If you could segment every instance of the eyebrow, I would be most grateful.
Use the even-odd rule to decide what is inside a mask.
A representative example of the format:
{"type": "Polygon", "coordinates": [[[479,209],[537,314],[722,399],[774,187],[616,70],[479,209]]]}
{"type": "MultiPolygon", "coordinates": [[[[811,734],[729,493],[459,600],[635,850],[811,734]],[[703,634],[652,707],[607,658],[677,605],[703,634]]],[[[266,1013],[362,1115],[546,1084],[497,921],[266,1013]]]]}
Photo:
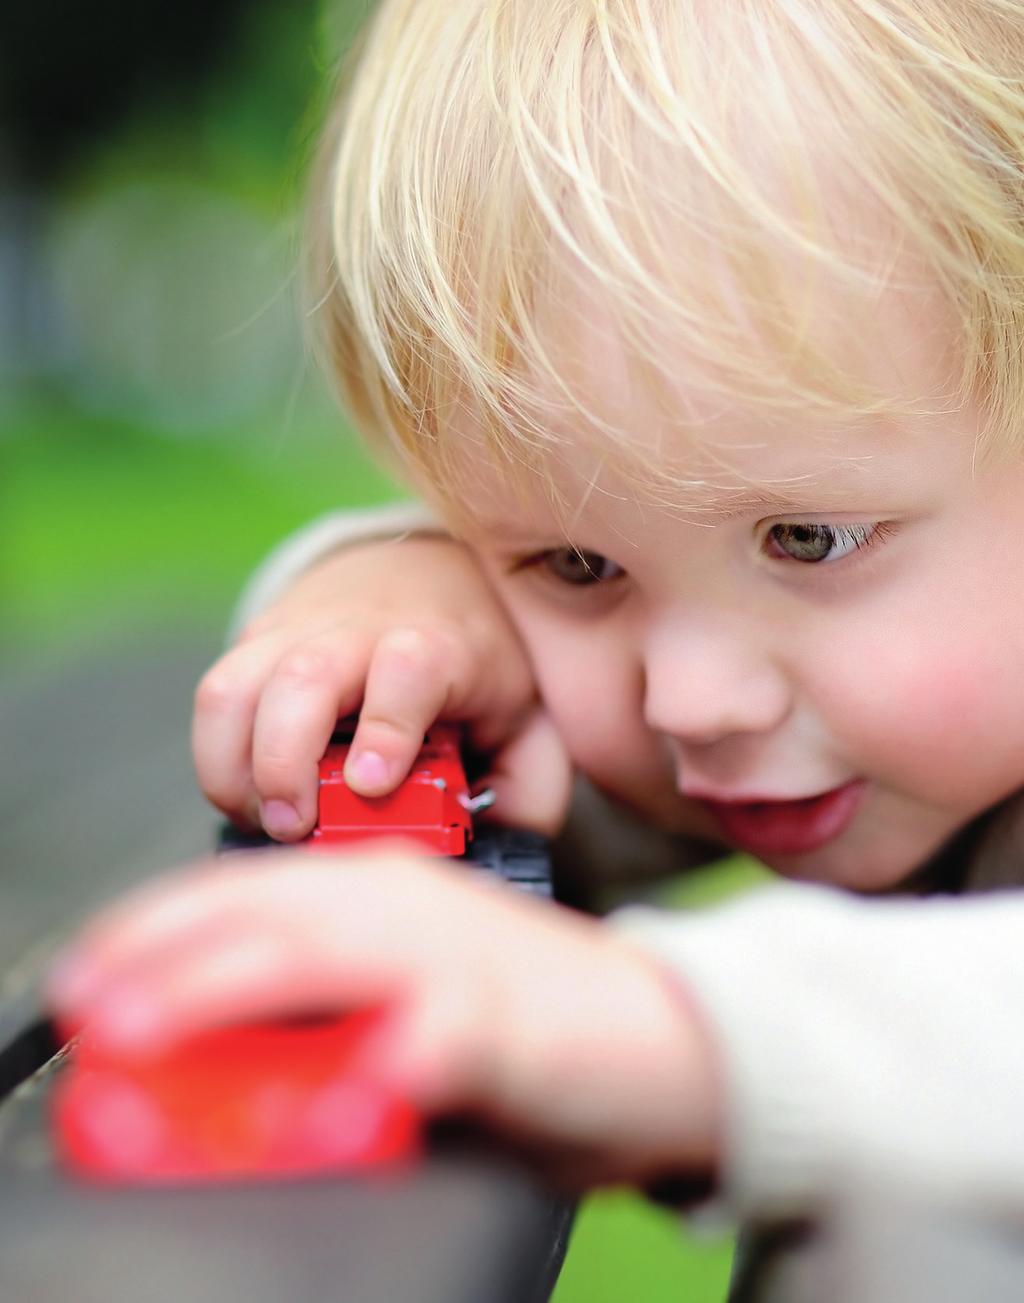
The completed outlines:
{"type": "MultiPolygon", "coordinates": [[[[798,513],[819,514],[823,511],[839,509],[837,505],[822,500],[813,506],[808,503],[813,491],[808,487],[800,497],[771,493],[761,490],[741,490],[721,496],[704,498],[688,503],[665,504],[644,502],[639,505],[668,513],[699,524],[723,521],[755,512],[762,512],[769,515],[798,513]]],[[[513,544],[519,542],[529,546],[549,533],[544,528],[524,529],[521,522],[475,519],[471,527],[471,533],[498,537],[513,544]]],[[[550,530],[550,537],[565,538],[556,524],[550,530]]]]}
{"type": "Polygon", "coordinates": [[[737,490],[718,497],[708,496],[687,504],[678,504],[676,509],[682,514],[705,517],[726,518],[748,514],[753,511],[766,511],[772,514],[797,510],[813,510],[806,504],[812,491],[806,488],[799,497],[779,491],[772,493],[761,490],[737,490]]]}
{"type": "Polygon", "coordinates": [[[539,529],[525,531],[521,525],[513,525],[508,522],[489,521],[474,521],[472,527],[463,533],[469,538],[496,538],[506,545],[529,549],[538,547],[538,541],[542,539],[560,539],[565,542],[565,538],[555,527],[549,532],[539,529]]]}

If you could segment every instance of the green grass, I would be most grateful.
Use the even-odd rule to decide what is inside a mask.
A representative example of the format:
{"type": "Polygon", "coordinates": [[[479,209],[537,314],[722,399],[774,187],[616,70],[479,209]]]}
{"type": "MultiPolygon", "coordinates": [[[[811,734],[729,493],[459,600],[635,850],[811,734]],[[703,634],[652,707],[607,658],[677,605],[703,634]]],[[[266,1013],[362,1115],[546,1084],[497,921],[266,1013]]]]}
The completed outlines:
{"type": "Polygon", "coordinates": [[[732,1239],[723,1235],[713,1239],[698,1238],[688,1233],[679,1216],[654,1206],[630,1191],[616,1190],[592,1195],[582,1207],[575,1226],[569,1252],[553,1296],[553,1303],[683,1303],[720,1303],[725,1296],[732,1253],[732,1239]]]}
{"type": "MultiPolygon", "coordinates": [[[[344,432],[278,438],[263,430],[216,438],[166,439],[115,420],[68,409],[55,402],[37,401],[6,415],[0,507],[5,525],[6,565],[0,576],[0,625],[17,650],[39,654],[104,632],[114,618],[129,611],[134,623],[146,620],[224,623],[242,580],[274,543],[312,516],[338,506],[383,501],[394,491],[344,432]]],[[[679,1219],[626,1191],[594,1195],[582,1208],[555,1297],[556,1303],[676,1303],[716,1303],[724,1296],[731,1249],[727,1239],[709,1243],[688,1236],[679,1219]]],[[[750,866],[736,861],[715,874],[693,877],[671,889],[661,903],[688,906],[702,903],[751,880],[750,866]]]]}
{"type": "Polygon", "coordinates": [[[114,612],[130,607],[137,618],[174,618],[182,611],[197,619],[224,617],[245,576],[273,544],[304,521],[337,505],[381,501],[394,491],[342,430],[335,440],[290,437],[274,446],[264,431],[229,439],[172,439],[143,434],[115,420],[66,410],[56,404],[37,403],[21,408],[7,421],[2,446],[4,472],[0,500],[5,527],[5,565],[0,580],[5,627],[16,632],[19,643],[35,646],[101,626],[114,612]]]}

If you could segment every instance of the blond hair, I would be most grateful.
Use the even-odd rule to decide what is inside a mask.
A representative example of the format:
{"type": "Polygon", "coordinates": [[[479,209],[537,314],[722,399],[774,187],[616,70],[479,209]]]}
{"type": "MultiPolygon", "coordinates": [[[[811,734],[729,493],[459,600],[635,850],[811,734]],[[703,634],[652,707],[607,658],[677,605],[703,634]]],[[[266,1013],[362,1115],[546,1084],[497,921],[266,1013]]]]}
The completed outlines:
{"type": "Polygon", "coordinates": [[[953,313],[960,340],[946,395],[951,407],[981,393],[989,425],[1010,440],[1021,435],[1024,402],[1024,4],[1021,0],[383,0],[352,58],[323,147],[312,209],[313,305],[329,365],[358,430],[406,472],[449,493],[458,459],[457,418],[471,413],[479,452],[509,466],[536,463],[576,424],[621,460],[635,455],[629,432],[603,419],[538,324],[538,311],[567,270],[598,291],[636,372],[651,384],[669,386],[682,350],[721,397],[784,417],[797,411],[843,422],[887,411],[894,401],[865,382],[849,338],[825,343],[812,307],[823,284],[871,298],[894,275],[893,249],[910,249],[953,313]],[[869,198],[891,237],[884,247],[835,218],[836,196],[869,198]]]}

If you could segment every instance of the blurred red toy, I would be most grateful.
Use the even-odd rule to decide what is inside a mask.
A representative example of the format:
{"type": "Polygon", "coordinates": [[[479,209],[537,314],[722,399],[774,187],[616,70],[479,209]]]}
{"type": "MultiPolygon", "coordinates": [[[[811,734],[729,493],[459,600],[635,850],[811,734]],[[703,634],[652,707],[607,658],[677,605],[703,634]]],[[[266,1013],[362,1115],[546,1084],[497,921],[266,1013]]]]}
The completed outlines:
{"type": "Polygon", "coordinates": [[[420,1153],[421,1120],[409,1103],[351,1067],[350,1061],[381,1014],[362,1012],[321,1022],[283,1022],[218,1029],[195,1037],[165,1053],[141,1061],[100,1051],[85,1032],[74,1047],[74,1060],[57,1085],[53,1105],[58,1145],[65,1162],[78,1174],[106,1183],[204,1183],[227,1179],[267,1179],[364,1170],[406,1161],[420,1153]]]}
{"type": "MultiPolygon", "coordinates": [[[[228,1179],[264,1179],[366,1169],[411,1159],[421,1151],[421,1121],[407,1101],[390,1094],[351,1065],[365,1037],[384,1015],[381,1010],[316,1021],[283,1022],[216,1029],[143,1060],[109,1053],[92,1043],[85,1029],[53,1094],[57,1146],[68,1165],[81,1176],[112,1183],[207,1182],[228,1179]]],[[[389,797],[361,798],[344,784],[342,772],[352,738],[352,726],[341,725],[320,763],[319,822],[303,846],[325,853],[373,837],[413,837],[429,854],[462,855],[472,834],[471,800],[454,727],[432,726],[407,780],[389,797]]]]}

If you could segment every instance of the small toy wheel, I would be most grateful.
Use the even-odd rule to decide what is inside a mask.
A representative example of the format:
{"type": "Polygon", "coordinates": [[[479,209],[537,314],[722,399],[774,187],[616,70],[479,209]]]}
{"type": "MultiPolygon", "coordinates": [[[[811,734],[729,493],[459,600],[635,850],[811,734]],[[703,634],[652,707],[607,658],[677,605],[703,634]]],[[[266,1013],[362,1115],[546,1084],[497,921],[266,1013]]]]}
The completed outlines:
{"type": "Polygon", "coordinates": [[[240,851],[245,851],[271,848],[278,844],[262,830],[250,833],[243,832],[230,822],[222,822],[217,829],[215,849],[217,854],[240,851]]]}
{"type": "Polygon", "coordinates": [[[465,856],[466,862],[502,878],[509,883],[544,897],[552,897],[552,874],[547,839],[539,834],[518,829],[495,826],[478,827],[465,856]]]}

